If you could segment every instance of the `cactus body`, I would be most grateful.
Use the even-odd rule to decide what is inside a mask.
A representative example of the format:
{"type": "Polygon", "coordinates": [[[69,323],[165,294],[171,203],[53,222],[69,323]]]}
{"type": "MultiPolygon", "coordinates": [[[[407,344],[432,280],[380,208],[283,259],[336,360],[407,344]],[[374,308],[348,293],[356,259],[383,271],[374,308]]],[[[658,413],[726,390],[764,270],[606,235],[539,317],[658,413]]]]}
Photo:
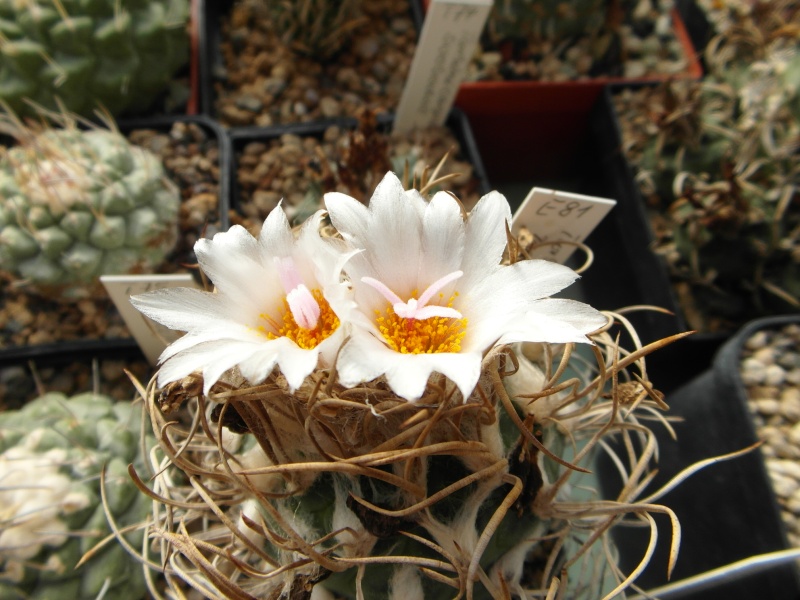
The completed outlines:
{"type": "MultiPolygon", "coordinates": [[[[304,597],[316,585],[340,598],[445,600],[456,596],[456,586],[472,588],[472,597],[483,600],[497,597],[503,585],[519,587],[535,552],[542,566],[550,553],[554,573],[590,533],[566,523],[583,517],[561,512],[559,501],[570,502],[572,492],[555,481],[564,478],[564,468],[551,457],[571,458],[585,441],[583,427],[569,420],[556,424],[562,398],[555,394],[531,403],[518,395],[539,392],[546,381],[539,365],[518,354],[519,370],[501,381],[482,378],[479,391],[466,405],[443,379],[435,380],[426,399],[442,401],[435,424],[422,418],[427,409],[393,396],[382,386],[370,386],[351,394],[334,386],[332,396],[306,385],[290,394],[279,380],[252,390],[240,389],[235,401],[227,401],[211,411],[211,430],[194,438],[195,447],[208,450],[170,457],[179,470],[197,469],[233,480],[209,493],[230,505],[225,523],[232,533],[213,537],[224,549],[211,568],[227,574],[231,569],[223,557],[227,551],[260,573],[279,565],[295,565],[279,576],[267,578],[240,575],[231,578],[232,588],[255,597],[304,597]],[[537,424],[534,431],[545,452],[539,451],[526,439],[506,410],[511,407],[519,419],[537,424]],[[223,467],[215,451],[220,424],[234,432],[221,429],[228,465],[223,467]],[[562,550],[549,537],[573,531],[562,550]],[[449,577],[449,584],[421,572],[420,565],[449,577]],[[465,578],[471,568],[488,576],[469,585],[465,578]],[[349,406],[338,406],[344,392],[349,406]],[[483,407],[475,401],[478,396],[487,400],[483,407]]],[[[586,557],[570,568],[571,598],[594,598],[611,580],[603,556],[586,557]]],[[[197,392],[199,384],[190,377],[163,390],[158,401],[150,400],[154,427],[160,430],[178,403],[197,392]]],[[[197,585],[213,589],[203,575],[194,576],[187,560],[182,575],[197,585]]],[[[184,516],[188,529],[199,515],[184,516]]],[[[191,537],[181,537],[189,546],[195,543],[191,537]]]]}
{"type": "Polygon", "coordinates": [[[176,187],[165,177],[162,164],[154,155],[130,144],[118,133],[102,130],[84,132],[68,129],[47,131],[8,150],[0,160],[0,268],[43,288],[58,287],[68,296],[80,296],[80,284],[92,282],[100,275],[151,270],[161,262],[176,242],[179,195],[176,187]]]}
{"type": "Polygon", "coordinates": [[[499,37],[512,36],[523,36],[535,39],[547,39],[557,43],[574,36],[586,35],[593,36],[599,33],[606,21],[606,14],[611,3],[606,0],[495,0],[493,21],[496,33],[499,37]]]}
{"type": "Polygon", "coordinates": [[[621,121],[629,158],[639,167],[638,180],[651,205],[662,212],[654,219],[658,252],[666,258],[677,287],[689,328],[707,331],[732,330],[751,319],[770,314],[796,311],[799,304],[796,281],[800,254],[797,249],[799,215],[797,207],[798,140],[800,136],[800,57],[797,52],[796,6],[790,3],[744,2],[718,3],[702,3],[717,34],[706,47],[705,58],[709,73],[703,81],[668,82],[656,90],[620,95],[617,103],[624,115],[621,121]]]}
{"type": "MultiPolygon", "coordinates": [[[[36,598],[73,598],[77,600],[100,597],[136,599],[144,596],[145,586],[142,570],[116,541],[107,544],[76,570],[76,565],[83,555],[111,532],[101,500],[100,473],[105,465],[105,491],[112,516],[120,529],[143,521],[150,509],[149,499],[139,493],[127,473],[128,463],[141,464],[139,457],[141,408],[128,403],[114,403],[108,397],[87,393],[68,398],[60,393],[49,393],[29,403],[20,410],[0,412],[0,525],[0,599],[36,598]]],[[[143,533],[138,530],[125,536],[134,547],[141,548],[143,533]]]]}
{"type": "Polygon", "coordinates": [[[79,0],[13,0],[0,3],[0,98],[18,112],[30,110],[24,99],[29,99],[50,109],[58,107],[54,99],[58,97],[67,110],[89,116],[100,104],[113,114],[141,112],[147,109],[166,88],[176,70],[188,61],[188,36],[185,28],[188,18],[188,0],[124,0],[120,2],[105,0],[90,2],[79,0]]]}
{"type": "Polygon", "coordinates": [[[361,23],[359,0],[257,0],[263,3],[265,9],[282,39],[296,52],[323,60],[328,59],[344,47],[349,39],[348,33],[361,23]]]}

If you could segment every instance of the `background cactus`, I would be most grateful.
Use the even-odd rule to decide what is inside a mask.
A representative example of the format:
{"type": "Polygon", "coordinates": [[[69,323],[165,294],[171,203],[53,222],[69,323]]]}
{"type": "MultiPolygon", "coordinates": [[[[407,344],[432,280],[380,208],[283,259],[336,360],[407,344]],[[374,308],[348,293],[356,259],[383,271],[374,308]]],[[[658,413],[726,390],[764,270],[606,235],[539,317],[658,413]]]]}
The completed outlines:
{"type": "Polygon", "coordinates": [[[501,37],[514,37],[519,36],[550,40],[557,44],[570,37],[583,35],[596,36],[606,23],[609,11],[617,8],[617,4],[608,0],[495,0],[492,16],[493,35],[501,37]]]}
{"type": "Polygon", "coordinates": [[[143,112],[165,91],[175,72],[188,61],[189,42],[186,28],[189,12],[189,0],[104,0],[89,2],[82,0],[12,0],[0,3],[0,98],[17,112],[31,112],[25,98],[51,109],[56,109],[55,96],[71,112],[89,116],[100,105],[113,114],[143,112]]]}
{"type": "Polygon", "coordinates": [[[179,191],[166,177],[160,160],[152,154],[131,144],[119,133],[105,130],[81,131],[74,127],[46,130],[38,134],[20,127],[13,127],[21,144],[4,150],[0,156],[0,268],[46,291],[53,288],[70,297],[83,295],[81,284],[92,283],[99,275],[151,270],[163,260],[177,240],[179,191]]]}
{"type": "MultiPolygon", "coordinates": [[[[61,393],[49,393],[30,402],[22,409],[0,411],[0,599],[27,598],[122,599],[131,600],[144,597],[145,583],[142,569],[116,540],[98,548],[91,558],[75,569],[81,557],[111,533],[106,514],[106,507],[120,529],[143,522],[150,510],[151,500],[138,492],[127,472],[128,463],[142,466],[140,445],[152,444],[153,438],[141,438],[141,406],[125,402],[113,402],[105,396],[87,393],[69,398],[61,393]],[[104,467],[105,473],[104,492],[108,503],[103,507],[100,474],[104,467]]],[[[124,538],[137,549],[142,547],[143,529],[132,529],[124,538]]]]}
{"type": "Polygon", "coordinates": [[[617,97],[627,154],[638,169],[637,178],[644,193],[657,213],[653,216],[659,252],[665,256],[677,283],[689,326],[696,329],[728,329],[760,315],[800,308],[800,252],[797,248],[800,214],[797,210],[797,178],[800,168],[797,144],[800,137],[800,60],[795,8],[794,27],[785,19],[788,3],[778,3],[768,11],[764,3],[729,8],[729,13],[711,15],[720,32],[708,45],[706,61],[712,71],[704,82],[671,82],[658,89],[622,94],[617,97]]]}
{"type": "Polygon", "coordinates": [[[250,0],[254,5],[263,9],[272,21],[274,28],[284,42],[296,52],[323,60],[331,58],[348,42],[350,32],[363,23],[360,13],[361,0],[250,0]]]}
{"type": "Polygon", "coordinates": [[[556,81],[602,77],[648,78],[684,72],[689,63],[681,44],[673,32],[672,15],[673,3],[669,0],[496,0],[481,45],[481,50],[473,58],[468,74],[469,80],[533,80],[556,81]]]}

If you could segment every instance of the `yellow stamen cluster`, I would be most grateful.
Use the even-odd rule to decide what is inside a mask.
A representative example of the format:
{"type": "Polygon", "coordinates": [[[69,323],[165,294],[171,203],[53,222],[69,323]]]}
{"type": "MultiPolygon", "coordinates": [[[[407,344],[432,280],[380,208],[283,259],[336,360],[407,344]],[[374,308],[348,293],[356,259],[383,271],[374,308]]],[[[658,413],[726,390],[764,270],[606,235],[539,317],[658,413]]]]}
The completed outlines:
{"type": "MultiPolygon", "coordinates": [[[[467,322],[466,318],[457,319],[444,317],[432,317],[424,320],[403,318],[395,314],[390,304],[383,314],[376,309],[376,325],[391,348],[398,352],[412,354],[452,352],[459,352],[461,348],[461,342],[466,332],[467,322]]],[[[450,297],[447,306],[452,307],[455,296],[450,297]]]]}
{"type": "Polygon", "coordinates": [[[269,329],[262,325],[256,327],[269,339],[276,339],[280,337],[287,337],[303,349],[313,349],[332,334],[340,326],[340,321],[318,288],[310,291],[320,308],[320,315],[316,327],[312,329],[304,329],[296,323],[286,299],[283,300],[284,308],[282,324],[278,323],[268,315],[263,313],[258,316],[270,324],[269,329]]]}

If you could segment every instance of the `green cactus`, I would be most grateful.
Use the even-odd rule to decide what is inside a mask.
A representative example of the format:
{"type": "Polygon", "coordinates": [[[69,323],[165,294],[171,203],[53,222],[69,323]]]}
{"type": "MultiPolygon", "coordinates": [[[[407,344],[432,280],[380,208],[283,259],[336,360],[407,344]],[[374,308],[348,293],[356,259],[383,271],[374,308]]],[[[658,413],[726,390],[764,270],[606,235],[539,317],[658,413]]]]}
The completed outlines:
{"type": "Polygon", "coordinates": [[[349,34],[363,23],[361,15],[361,0],[255,0],[261,3],[272,21],[275,30],[284,42],[296,52],[323,60],[329,59],[343,48],[349,39],[349,34]]]}
{"type": "Polygon", "coordinates": [[[797,176],[800,164],[796,143],[800,134],[800,57],[796,50],[796,28],[781,19],[787,16],[760,3],[724,8],[712,15],[719,32],[707,49],[706,60],[711,72],[703,82],[670,82],[653,91],[642,90],[635,101],[630,93],[617,98],[628,156],[638,166],[640,187],[660,211],[657,248],[667,259],[673,276],[685,290],[691,290],[691,301],[684,307],[690,328],[705,330],[730,329],[756,316],[798,310],[800,303],[795,277],[800,263],[798,245],[797,176]]]}
{"type": "Polygon", "coordinates": [[[46,291],[58,291],[68,298],[85,295],[85,288],[101,274],[118,274],[151,270],[161,262],[177,241],[179,194],[177,187],[166,178],[162,164],[156,156],[131,144],[119,133],[98,129],[84,132],[72,127],[38,133],[17,129],[21,143],[6,150],[0,157],[0,268],[46,291]]]}
{"type": "Polygon", "coordinates": [[[18,113],[31,112],[26,98],[51,110],[59,107],[55,98],[69,111],[88,116],[101,105],[113,115],[144,112],[165,91],[176,71],[187,62],[189,45],[186,28],[189,12],[189,0],[13,0],[0,3],[0,98],[18,113]]]}
{"type": "MultiPolygon", "coordinates": [[[[115,539],[104,545],[97,544],[112,533],[106,513],[107,508],[116,526],[121,529],[144,522],[151,509],[150,499],[138,492],[126,469],[130,462],[142,469],[141,406],[125,402],[114,403],[107,397],[90,393],[68,397],[59,393],[47,393],[19,409],[0,412],[0,591],[0,598],[7,600],[27,598],[116,599],[144,598],[146,586],[142,568],[115,539]],[[76,568],[82,556],[97,546],[94,552],[76,568]],[[101,472],[104,468],[104,487],[101,491],[101,472]],[[104,493],[107,501],[105,508],[101,500],[104,493]]],[[[142,548],[143,529],[133,529],[124,536],[134,548],[142,548]]],[[[143,443],[153,446],[153,438],[148,436],[143,443]]]]}

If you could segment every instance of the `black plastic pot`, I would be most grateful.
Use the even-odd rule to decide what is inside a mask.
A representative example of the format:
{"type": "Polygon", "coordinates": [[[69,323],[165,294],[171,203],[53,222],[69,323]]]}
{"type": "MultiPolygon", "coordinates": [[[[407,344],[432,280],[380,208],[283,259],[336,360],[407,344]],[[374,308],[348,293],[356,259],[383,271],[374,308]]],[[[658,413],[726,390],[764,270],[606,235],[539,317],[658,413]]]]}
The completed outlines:
{"type": "MultiPolygon", "coordinates": [[[[232,152],[231,170],[229,176],[231,183],[231,209],[238,210],[241,199],[241,193],[236,175],[238,163],[238,157],[245,145],[255,141],[264,142],[279,138],[286,133],[304,137],[314,137],[320,140],[329,126],[336,125],[345,130],[356,129],[357,119],[335,119],[305,123],[299,123],[270,127],[244,127],[232,129],[230,133],[232,152]]],[[[474,176],[477,180],[479,193],[484,194],[492,190],[468,121],[463,112],[452,109],[445,124],[460,143],[461,154],[455,158],[469,162],[472,166],[474,176]]],[[[388,132],[394,120],[394,115],[382,114],[377,117],[379,128],[388,132]]]]}
{"type": "Polygon", "coordinates": [[[73,349],[69,347],[59,347],[50,352],[41,352],[23,364],[0,364],[0,398],[3,410],[18,408],[40,396],[43,392],[62,392],[69,396],[80,393],[92,391],[120,400],[131,400],[137,396],[136,389],[125,371],[130,372],[145,387],[155,371],[137,347],[125,348],[113,344],[110,348],[77,346],[73,349]]]}
{"type": "MultiPolygon", "coordinates": [[[[754,450],[746,455],[707,467],[687,480],[659,501],[675,510],[683,530],[679,558],[671,581],[676,581],[756,555],[789,548],[785,529],[760,450],[754,450]]],[[[660,456],[658,476],[650,488],[654,490],[685,468],[698,461],[739,450],[755,444],[757,439],[740,373],[739,364],[743,345],[757,330],[778,328],[788,323],[800,323],[800,316],[783,316],[753,320],[727,341],[715,355],[711,368],[665,397],[671,414],[681,418],[674,425],[677,435],[677,442],[658,430],[660,456]]],[[[800,575],[794,564],[778,567],[734,581],[670,598],[742,600],[756,598],[775,600],[796,600],[800,595],[800,575]]],[[[623,570],[632,568],[645,547],[645,540],[635,529],[617,530],[616,541],[621,550],[623,570]]],[[[648,590],[666,583],[666,543],[657,552],[637,584],[648,590]]],[[[658,537],[669,536],[669,527],[662,521],[658,537]]]]}
{"type": "MultiPolygon", "coordinates": [[[[115,338],[113,339],[81,339],[37,345],[15,346],[0,348],[0,366],[26,363],[30,361],[43,361],[50,364],[72,360],[89,359],[93,357],[116,358],[137,358],[142,356],[135,341],[131,338],[115,338]]],[[[215,121],[203,116],[179,115],[125,120],[119,121],[118,128],[124,134],[141,129],[152,129],[158,131],[168,131],[176,123],[188,123],[197,125],[205,131],[211,139],[216,139],[219,150],[219,179],[218,222],[220,231],[229,228],[229,215],[230,181],[227,166],[230,162],[230,141],[225,131],[215,121]]]]}

